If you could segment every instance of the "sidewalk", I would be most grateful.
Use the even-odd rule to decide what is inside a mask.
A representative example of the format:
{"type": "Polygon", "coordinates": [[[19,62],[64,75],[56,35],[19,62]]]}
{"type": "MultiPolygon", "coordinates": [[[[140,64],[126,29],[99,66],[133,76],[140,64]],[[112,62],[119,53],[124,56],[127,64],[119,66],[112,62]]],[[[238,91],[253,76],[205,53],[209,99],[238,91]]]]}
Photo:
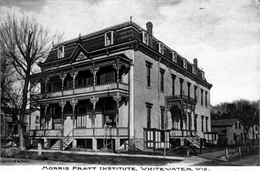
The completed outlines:
{"type": "MultiPolygon", "coordinates": [[[[212,160],[217,159],[217,158],[225,155],[225,150],[221,150],[221,151],[210,152],[198,155],[203,158],[212,160]]],[[[228,152],[231,153],[235,152],[238,150],[236,149],[228,149],[228,152]]]]}
{"type": "MultiPolygon", "coordinates": [[[[184,160],[186,157],[169,156],[165,156],[151,155],[132,154],[113,153],[103,152],[95,152],[79,151],[66,151],[50,150],[42,150],[42,152],[54,153],[57,152],[71,154],[69,153],[76,154],[80,154],[93,155],[110,156],[118,156],[133,157],[137,157],[154,158],[162,158],[178,160],[184,160]]],[[[32,150],[27,150],[29,151],[38,152],[38,150],[30,149],[32,150]]]]}

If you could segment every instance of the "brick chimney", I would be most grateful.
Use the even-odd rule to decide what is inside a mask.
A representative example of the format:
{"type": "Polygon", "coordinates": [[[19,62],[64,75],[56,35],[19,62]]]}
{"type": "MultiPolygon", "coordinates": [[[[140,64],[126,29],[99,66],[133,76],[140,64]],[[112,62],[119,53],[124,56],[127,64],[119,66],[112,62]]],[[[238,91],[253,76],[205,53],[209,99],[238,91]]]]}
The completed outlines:
{"type": "Polygon", "coordinates": [[[198,62],[197,58],[195,58],[194,57],[193,62],[196,67],[198,67],[198,62]]]}
{"type": "Polygon", "coordinates": [[[154,35],[152,33],[153,26],[152,21],[151,23],[150,21],[146,23],[147,32],[148,32],[150,36],[154,35]]]}

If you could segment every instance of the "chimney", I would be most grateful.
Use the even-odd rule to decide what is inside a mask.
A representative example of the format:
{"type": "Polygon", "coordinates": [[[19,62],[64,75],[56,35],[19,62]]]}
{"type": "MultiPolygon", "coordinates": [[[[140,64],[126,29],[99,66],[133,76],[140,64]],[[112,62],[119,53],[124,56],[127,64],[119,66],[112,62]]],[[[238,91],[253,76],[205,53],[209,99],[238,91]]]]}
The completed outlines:
{"type": "Polygon", "coordinates": [[[196,67],[198,67],[198,62],[197,58],[195,58],[194,57],[193,62],[196,67]]]}
{"type": "Polygon", "coordinates": [[[151,23],[150,21],[146,23],[147,31],[150,36],[152,36],[152,32],[153,26],[152,21],[151,23]]]}

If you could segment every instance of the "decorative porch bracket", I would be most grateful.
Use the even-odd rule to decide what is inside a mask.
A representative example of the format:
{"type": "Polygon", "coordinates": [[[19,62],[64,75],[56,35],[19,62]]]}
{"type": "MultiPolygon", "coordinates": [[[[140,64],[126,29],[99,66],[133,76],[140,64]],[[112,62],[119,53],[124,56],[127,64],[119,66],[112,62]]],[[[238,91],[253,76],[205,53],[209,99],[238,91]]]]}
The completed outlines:
{"type": "Polygon", "coordinates": [[[62,114],[61,118],[62,126],[62,136],[64,136],[64,128],[63,130],[64,126],[64,108],[66,104],[66,101],[62,101],[62,99],[59,103],[59,104],[61,108],[61,114],[62,114]]]}
{"type": "Polygon", "coordinates": [[[99,100],[99,97],[95,97],[94,94],[90,99],[90,101],[93,105],[93,111],[91,119],[92,121],[92,126],[94,129],[95,121],[95,116],[96,118],[95,113],[96,104],[99,100]]]}
{"type": "Polygon", "coordinates": [[[124,66],[127,68],[129,68],[129,65],[128,64],[120,63],[120,59],[118,57],[116,60],[116,63],[113,64],[113,67],[116,71],[117,79],[116,77],[116,81],[118,84],[120,80],[119,79],[119,74],[120,76],[119,72],[123,65],[124,66]]]}
{"type": "Polygon", "coordinates": [[[96,81],[96,75],[99,70],[99,67],[95,67],[95,64],[93,64],[93,65],[90,69],[90,71],[93,75],[93,88],[95,91],[96,81]]]}
{"type": "Polygon", "coordinates": [[[122,98],[122,97],[118,91],[116,94],[116,95],[113,96],[113,99],[116,103],[117,108],[116,119],[116,127],[118,127],[119,117],[119,108],[120,102],[122,98]]]}
{"type": "Polygon", "coordinates": [[[62,82],[62,94],[64,90],[64,82],[67,76],[67,73],[62,73],[60,76],[60,78],[62,82]]]}
{"type": "Polygon", "coordinates": [[[76,106],[78,102],[79,101],[74,99],[74,97],[70,102],[71,106],[72,104],[73,117],[72,115],[73,119],[72,117],[73,121],[73,129],[75,126],[75,106],[76,106]]]}
{"type": "Polygon", "coordinates": [[[49,105],[48,103],[43,103],[43,107],[44,107],[45,129],[47,129],[46,126],[48,126],[48,124],[47,123],[50,121],[47,119],[47,110],[49,105]],[[47,124],[47,125],[46,124],[47,124]]]}
{"type": "Polygon", "coordinates": [[[77,74],[78,76],[78,71],[73,70],[70,74],[70,75],[73,79],[73,95],[74,93],[75,85],[75,81],[77,74]]]}
{"type": "Polygon", "coordinates": [[[47,93],[47,86],[49,79],[49,77],[47,77],[44,79],[45,87],[45,93],[47,93]]]}

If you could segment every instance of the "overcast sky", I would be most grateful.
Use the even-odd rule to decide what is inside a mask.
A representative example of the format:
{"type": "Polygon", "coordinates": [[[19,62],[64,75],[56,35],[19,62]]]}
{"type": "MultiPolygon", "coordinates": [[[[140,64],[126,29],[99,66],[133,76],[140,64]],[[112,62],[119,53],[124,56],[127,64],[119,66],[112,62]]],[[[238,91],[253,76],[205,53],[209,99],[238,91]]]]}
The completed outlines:
{"type": "Polygon", "coordinates": [[[204,69],[207,81],[213,84],[211,91],[211,104],[215,105],[221,102],[230,102],[234,100],[241,99],[256,100],[260,99],[260,0],[62,0],[40,0],[35,2],[32,0],[0,0],[0,15],[8,13],[14,13],[19,16],[26,15],[34,16],[41,24],[48,28],[53,32],[57,31],[64,34],[64,40],[78,37],[79,33],[83,35],[130,20],[130,16],[133,16],[133,21],[142,27],[146,29],[146,22],[151,21],[154,26],[153,30],[154,36],[176,51],[191,62],[197,57],[199,67],[204,69]]]}

